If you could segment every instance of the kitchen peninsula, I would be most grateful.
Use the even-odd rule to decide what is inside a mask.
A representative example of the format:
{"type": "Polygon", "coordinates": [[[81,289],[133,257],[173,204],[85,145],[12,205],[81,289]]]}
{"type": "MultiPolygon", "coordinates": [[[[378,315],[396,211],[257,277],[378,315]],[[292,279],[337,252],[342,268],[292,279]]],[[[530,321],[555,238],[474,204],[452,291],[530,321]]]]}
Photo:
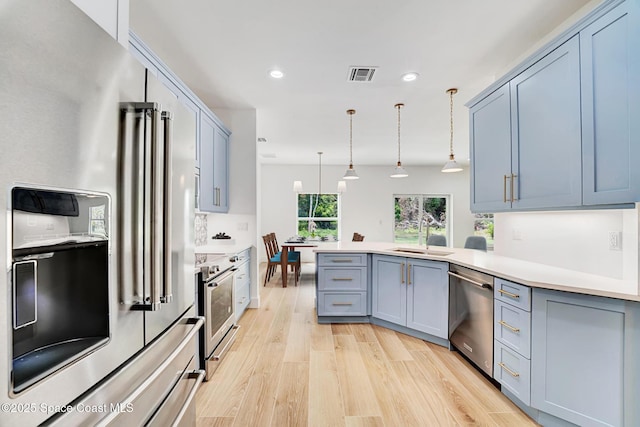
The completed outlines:
{"type": "Polygon", "coordinates": [[[637,282],[618,280],[510,258],[476,250],[373,242],[341,242],[316,249],[316,306],[319,323],[340,323],[361,322],[379,325],[445,346],[450,346],[449,339],[455,327],[475,315],[473,306],[461,311],[452,310],[448,273],[462,267],[494,276],[493,283],[477,283],[482,287],[493,289],[493,310],[480,321],[493,323],[493,379],[499,383],[504,394],[540,424],[547,426],[594,425],[640,426],[640,412],[636,404],[640,391],[640,300],[637,282]]]}

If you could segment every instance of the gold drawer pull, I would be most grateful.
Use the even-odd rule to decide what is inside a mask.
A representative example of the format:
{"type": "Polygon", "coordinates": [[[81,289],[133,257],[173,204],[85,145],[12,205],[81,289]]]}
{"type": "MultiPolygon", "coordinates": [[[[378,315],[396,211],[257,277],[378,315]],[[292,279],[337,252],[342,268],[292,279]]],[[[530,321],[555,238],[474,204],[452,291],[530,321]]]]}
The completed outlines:
{"type": "Polygon", "coordinates": [[[504,363],[500,362],[499,363],[498,365],[504,370],[512,376],[516,378],[517,378],[521,375],[518,373],[513,371],[507,367],[504,363]]]}
{"type": "Polygon", "coordinates": [[[350,259],[349,259],[333,259],[332,262],[335,263],[350,263],[354,261],[350,259]]]}
{"type": "Polygon", "coordinates": [[[502,320],[501,319],[498,323],[516,333],[519,333],[520,331],[520,329],[512,326],[502,320]]]}
{"type": "Polygon", "coordinates": [[[354,279],[352,278],[332,278],[333,281],[351,281],[354,279]]]}
{"type": "Polygon", "coordinates": [[[506,295],[510,297],[519,299],[520,297],[520,295],[509,292],[502,289],[499,289],[498,292],[500,292],[502,294],[506,295]]]}
{"type": "Polygon", "coordinates": [[[352,306],[353,304],[354,303],[342,302],[335,302],[331,304],[334,306],[352,306]]]}

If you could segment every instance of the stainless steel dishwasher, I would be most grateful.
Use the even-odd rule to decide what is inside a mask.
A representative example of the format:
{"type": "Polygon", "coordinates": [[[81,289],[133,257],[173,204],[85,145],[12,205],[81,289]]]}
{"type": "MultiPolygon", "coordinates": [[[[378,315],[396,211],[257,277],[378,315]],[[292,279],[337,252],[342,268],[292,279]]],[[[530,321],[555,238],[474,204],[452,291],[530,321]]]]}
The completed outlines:
{"type": "Polygon", "coordinates": [[[493,378],[493,277],[477,271],[451,264],[449,275],[449,337],[450,343],[470,360],[481,370],[493,378]]]}

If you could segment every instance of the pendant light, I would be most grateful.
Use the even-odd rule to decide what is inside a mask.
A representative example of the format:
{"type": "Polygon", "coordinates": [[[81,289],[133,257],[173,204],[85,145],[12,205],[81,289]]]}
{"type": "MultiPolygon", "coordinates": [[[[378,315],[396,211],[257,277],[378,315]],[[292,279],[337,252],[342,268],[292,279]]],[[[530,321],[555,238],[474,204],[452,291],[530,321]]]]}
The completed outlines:
{"type": "Polygon", "coordinates": [[[457,93],[457,88],[451,88],[446,91],[450,96],[450,151],[449,160],[444,166],[441,171],[445,173],[458,172],[464,170],[457,163],[454,156],[453,149],[453,134],[454,130],[453,119],[453,95],[457,93]]]}
{"type": "Polygon", "coordinates": [[[349,124],[349,143],[350,161],[349,166],[343,177],[344,180],[353,180],[360,179],[353,167],[352,154],[352,117],[356,112],[353,108],[346,111],[349,116],[350,121],[349,124]]]}
{"type": "Polygon", "coordinates": [[[408,176],[408,174],[402,166],[400,158],[400,110],[405,104],[399,103],[394,106],[397,110],[398,118],[398,159],[397,164],[393,172],[390,176],[393,178],[403,178],[408,176]]]}

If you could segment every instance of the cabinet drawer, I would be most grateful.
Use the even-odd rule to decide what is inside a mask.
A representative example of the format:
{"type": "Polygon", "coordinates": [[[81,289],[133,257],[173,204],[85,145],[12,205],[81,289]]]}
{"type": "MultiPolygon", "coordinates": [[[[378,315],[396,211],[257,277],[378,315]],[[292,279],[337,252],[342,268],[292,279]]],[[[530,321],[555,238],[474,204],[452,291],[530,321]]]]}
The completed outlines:
{"type": "Polygon", "coordinates": [[[242,312],[246,309],[250,302],[250,283],[248,282],[240,286],[236,286],[236,292],[235,297],[236,305],[235,309],[238,316],[242,314],[242,312]]]}
{"type": "Polygon", "coordinates": [[[507,389],[526,405],[530,405],[530,360],[505,346],[496,340],[494,343],[494,377],[501,385],[507,389]]]}
{"type": "Polygon", "coordinates": [[[354,254],[332,253],[322,253],[318,255],[318,265],[323,266],[367,266],[367,254],[354,254]]]}
{"type": "Polygon", "coordinates": [[[250,254],[251,250],[252,249],[248,248],[236,254],[237,258],[238,256],[238,261],[236,262],[241,263],[247,261],[250,259],[250,254]]]}
{"type": "Polygon", "coordinates": [[[530,311],[531,307],[531,291],[529,287],[498,278],[496,278],[494,282],[494,293],[495,299],[503,301],[520,308],[526,311],[530,311]]]}
{"type": "Polygon", "coordinates": [[[246,282],[250,282],[250,262],[246,262],[241,265],[238,268],[235,273],[235,276],[236,284],[243,284],[246,282]]]}
{"type": "Polygon", "coordinates": [[[317,312],[318,316],[366,316],[366,292],[318,292],[318,301],[317,312]]]}
{"type": "Polygon", "coordinates": [[[495,323],[494,324],[494,338],[527,358],[530,358],[530,349],[531,313],[500,301],[496,300],[494,308],[495,323]]]}
{"type": "Polygon", "coordinates": [[[349,268],[333,267],[322,267],[318,269],[318,290],[357,290],[367,291],[367,267],[353,267],[349,268]]]}

